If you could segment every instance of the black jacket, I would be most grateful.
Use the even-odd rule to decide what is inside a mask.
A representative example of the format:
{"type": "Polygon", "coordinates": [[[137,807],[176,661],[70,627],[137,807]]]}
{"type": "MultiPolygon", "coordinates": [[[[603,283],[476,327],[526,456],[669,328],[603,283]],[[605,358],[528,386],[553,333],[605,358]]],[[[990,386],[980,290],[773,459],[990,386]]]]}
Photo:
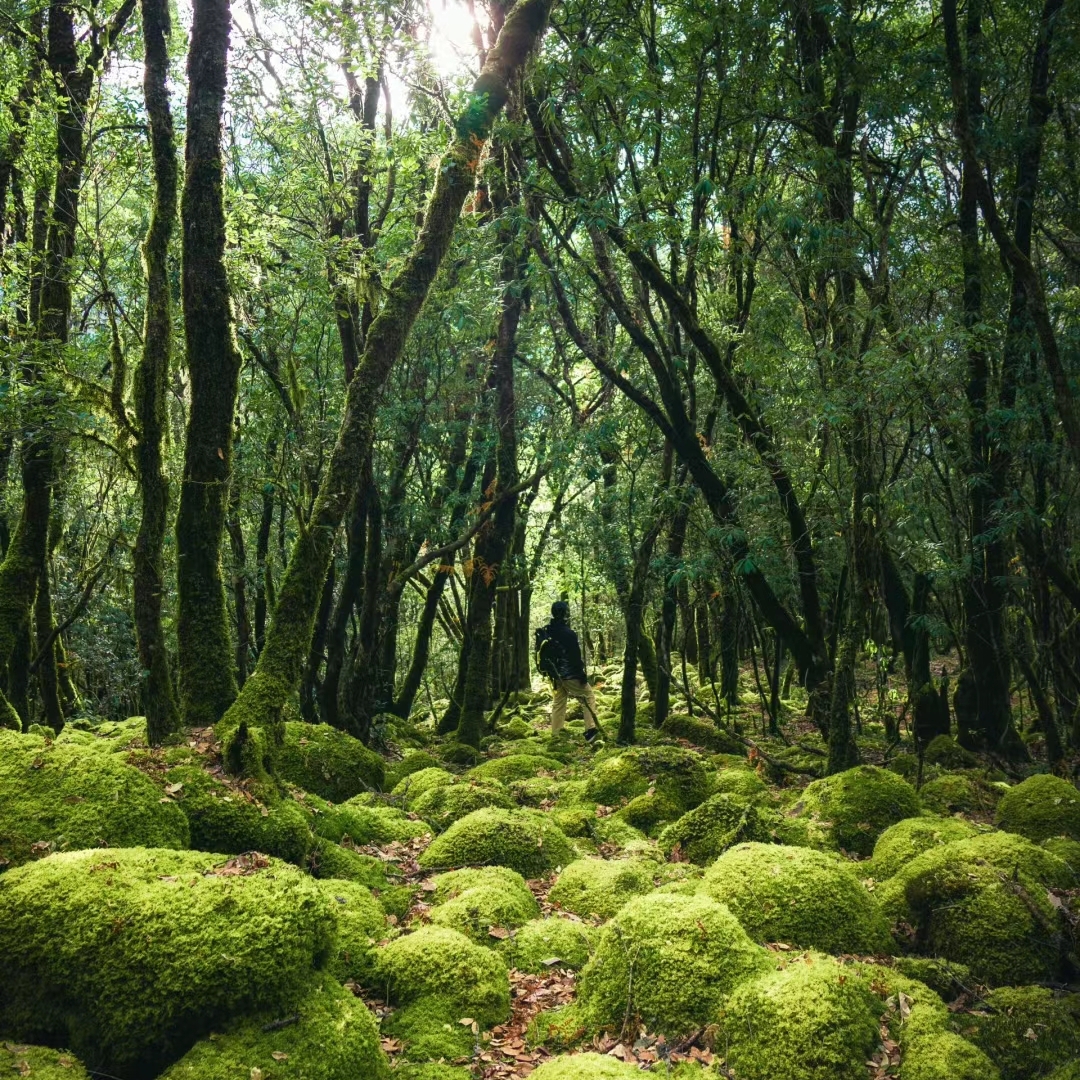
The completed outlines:
{"type": "Polygon", "coordinates": [[[561,647],[564,659],[560,665],[560,676],[565,679],[573,679],[586,680],[586,675],[579,640],[577,635],[566,622],[552,619],[547,626],[551,639],[561,647]]]}

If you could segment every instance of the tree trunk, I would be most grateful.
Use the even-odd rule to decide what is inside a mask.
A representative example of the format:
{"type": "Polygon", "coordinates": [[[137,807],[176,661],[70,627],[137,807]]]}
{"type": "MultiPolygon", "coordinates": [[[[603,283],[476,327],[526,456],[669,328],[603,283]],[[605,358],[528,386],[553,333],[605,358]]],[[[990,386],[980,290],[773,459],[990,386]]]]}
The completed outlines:
{"type": "Polygon", "coordinates": [[[274,723],[299,680],[314,617],[315,599],[325,578],[335,535],[349,501],[360,467],[369,453],[374,434],[375,408],[381,388],[404,348],[406,340],[451,241],[462,206],[473,185],[474,172],[488,134],[526,60],[542,37],[552,0],[519,0],[507,17],[495,47],[489,53],[465,112],[458,118],[455,142],[437,170],[436,182],[417,242],[396,279],[389,285],[384,303],[369,331],[363,354],[348,387],[344,418],[308,527],[298,539],[278,595],[274,619],[255,671],[226,718],[228,726],[274,723]]]}
{"type": "Polygon", "coordinates": [[[234,701],[237,691],[220,558],[230,481],[234,414],[241,358],[233,336],[232,314],[224,261],[225,221],[223,200],[222,123],[230,29],[230,0],[194,0],[192,29],[188,57],[188,91],[185,154],[186,169],[181,208],[182,232],[182,284],[186,349],[191,392],[177,528],[179,684],[181,712],[186,725],[205,726],[216,723],[234,701]]]}

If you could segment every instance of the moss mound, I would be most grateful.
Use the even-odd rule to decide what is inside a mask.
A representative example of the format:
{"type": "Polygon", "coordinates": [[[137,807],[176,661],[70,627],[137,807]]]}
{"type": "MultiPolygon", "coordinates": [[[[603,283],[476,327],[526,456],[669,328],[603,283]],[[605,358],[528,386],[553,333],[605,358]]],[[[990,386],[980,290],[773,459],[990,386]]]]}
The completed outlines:
{"type": "Polygon", "coordinates": [[[362,795],[341,805],[335,805],[314,797],[307,798],[304,803],[316,813],[314,828],[317,834],[338,843],[347,837],[357,845],[405,842],[432,832],[428,823],[397,808],[383,805],[364,805],[359,801],[367,796],[362,795]]]}
{"type": "Polygon", "coordinates": [[[932,739],[924,751],[924,761],[928,764],[938,766],[947,770],[952,770],[975,767],[978,762],[974,754],[959,745],[951,736],[942,734],[932,739]]]}
{"type": "Polygon", "coordinates": [[[900,1073],[901,1080],[999,1080],[1000,1072],[983,1051],[958,1035],[947,1031],[940,1031],[913,1040],[904,1048],[900,1073]]]}
{"type": "Polygon", "coordinates": [[[493,930],[507,930],[517,928],[539,915],[539,906],[531,894],[525,899],[518,894],[495,885],[476,885],[431,910],[430,919],[432,924],[458,930],[480,944],[494,947],[500,939],[492,934],[493,930]]]}
{"type": "Polygon", "coordinates": [[[534,778],[545,772],[556,772],[564,768],[563,763],[557,759],[545,756],[528,754],[514,754],[502,757],[493,758],[476,766],[466,774],[468,778],[484,781],[495,781],[506,783],[534,778]]]}
{"type": "Polygon", "coordinates": [[[943,1001],[952,1002],[963,992],[972,986],[973,982],[970,970],[964,965],[940,959],[908,956],[895,957],[892,962],[895,969],[908,978],[919,981],[933,990],[943,1001]]]}
{"type": "Polygon", "coordinates": [[[672,738],[682,739],[718,753],[741,754],[745,752],[745,745],[729,732],[725,731],[709,721],[682,714],[671,713],[667,718],[661,728],[664,734],[672,738]]]}
{"type": "Polygon", "coordinates": [[[386,916],[380,903],[367,888],[356,883],[342,880],[322,880],[317,883],[323,895],[331,905],[337,921],[337,933],[332,954],[326,966],[329,973],[342,982],[353,980],[369,987],[373,982],[375,948],[387,933],[386,916]]]}
{"type": "Polygon", "coordinates": [[[659,838],[661,849],[668,855],[677,854],[700,865],[707,865],[729,848],[743,841],[769,842],[779,838],[784,824],[780,816],[774,812],[758,806],[752,799],[744,795],[721,793],[712,796],[663,830],[659,838]]]}
{"type": "Polygon", "coordinates": [[[573,856],[571,845],[565,835],[543,815],[529,811],[488,808],[475,811],[455,822],[428,847],[419,860],[422,869],[435,869],[474,865],[499,865],[515,870],[526,877],[534,877],[569,863],[573,856]]]}
{"type": "Polygon", "coordinates": [[[620,754],[603,758],[596,762],[586,782],[585,797],[592,802],[613,806],[650,793],[668,797],[684,811],[691,809],[707,798],[710,788],[708,772],[698,754],[688,750],[671,746],[634,747],[620,754]]]}
{"type": "Polygon", "coordinates": [[[71,1054],[44,1047],[0,1042],[0,1079],[7,1080],[28,1077],[35,1080],[88,1080],[88,1074],[80,1062],[71,1054]]]}
{"type": "Polygon", "coordinates": [[[506,792],[494,783],[485,784],[465,782],[456,782],[431,788],[410,801],[414,812],[428,821],[437,832],[442,832],[456,821],[477,810],[494,807],[509,810],[516,805],[506,792]]]}
{"type": "Polygon", "coordinates": [[[1053,837],[1063,836],[1073,840],[1080,840],[1080,791],[1063,779],[1049,774],[1043,774],[1030,777],[1005,793],[997,807],[996,824],[1006,831],[1022,835],[1036,842],[1053,837]]]}
{"type": "Polygon", "coordinates": [[[180,766],[169,771],[166,778],[170,790],[189,823],[191,847],[204,851],[231,854],[258,851],[298,864],[303,863],[312,846],[309,817],[299,805],[288,798],[271,807],[266,807],[231,789],[196,766],[180,766]]]}
{"type": "Polygon", "coordinates": [[[391,1071],[380,1046],[377,1025],[365,1005],[331,979],[324,977],[313,982],[295,1007],[295,1022],[279,1023],[284,1017],[270,1013],[248,1018],[221,1034],[215,1034],[194,1046],[186,1055],[163,1074],[160,1080],[248,1080],[252,1077],[266,1077],[277,1080],[390,1080],[391,1071]]]}
{"type": "Polygon", "coordinates": [[[439,767],[439,761],[426,751],[413,751],[406,754],[399,760],[385,765],[384,780],[384,790],[391,790],[407,777],[423,769],[439,767]]]}
{"type": "Polygon", "coordinates": [[[942,815],[958,813],[977,814],[988,814],[992,812],[1001,798],[1002,792],[977,772],[964,773],[949,773],[924,783],[919,791],[920,799],[926,808],[942,815]]]}
{"type": "Polygon", "coordinates": [[[579,999],[582,1015],[591,1026],[620,1029],[628,1019],[639,1018],[648,1030],[670,1037],[684,1035],[713,1021],[720,999],[740,983],[770,967],[769,953],[753,944],[729,909],[707,897],[652,894],[627,903],[602,931],[595,954],[581,974],[579,999]]]}
{"type": "Polygon", "coordinates": [[[976,1012],[955,1017],[963,1035],[984,1050],[1000,1069],[1003,1080],[1025,1080],[1044,1076],[1058,1067],[1080,1059],[1080,998],[1076,995],[1056,995],[1048,989],[1035,986],[1001,987],[988,993],[976,1012]]]}
{"type": "Polygon", "coordinates": [[[391,795],[397,799],[401,799],[408,810],[412,810],[414,801],[425,792],[440,785],[453,783],[458,779],[454,774],[443,768],[434,766],[423,768],[406,776],[394,786],[391,795]]]}
{"type": "Polygon", "coordinates": [[[705,874],[701,891],[729,907],[755,942],[782,942],[832,953],[880,953],[893,951],[888,925],[872,895],[864,887],[855,868],[831,854],[810,849],[758,843],[742,843],[722,855],[705,874]]]}
{"type": "Polygon", "coordinates": [[[99,847],[143,845],[179,849],[189,846],[189,830],[186,818],[177,805],[162,801],[162,791],[145,775],[105,749],[46,743],[37,737],[5,732],[0,743],[0,869],[6,864],[17,866],[49,852],[99,847]]]}
{"type": "Polygon", "coordinates": [[[725,793],[737,795],[749,798],[765,798],[769,793],[769,788],[757,773],[748,768],[734,767],[721,769],[713,778],[713,790],[715,794],[725,793]]]}
{"type": "Polygon", "coordinates": [[[313,880],[285,863],[261,859],[223,860],[208,853],[136,849],[110,849],[58,854],[0,876],[0,1029],[21,1039],[67,1046],[99,1070],[126,1077],[152,1076],[206,1032],[241,1014],[263,1009],[285,1013],[295,1005],[296,990],[330,955],[335,929],[334,911],[313,880]]]}
{"type": "Polygon", "coordinates": [[[445,872],[435,876],[432,883],[434,887],[431,891],[431,900],[433,904],[443,904],[468,890],[481,886],[497,888],[515,897],[524,905],[534,898],[524,878],[517,872],[501,866],[479,866],[445,872]]]}
{"type": "Polygon", "coordinates": [[[589,857],[572,862],[563,869],[549,893],[550,902],[565,910],[583,917],[595,916],[610,918],[632,899],[653,891],[655,864],[643,859],[609,860],[589,857]]]}
{"type": "Polygon", "coordinates": [[[426,926],[396,939],[378,950],[377,969],[380,984],[386,988],[392,1003],[407,1006],[423,1001],[436,1001],[443,1010],[449,1010],[453,1024],[465,1017],[471,1017],[484,1027],[505,1021],[510,1013],[509,981],[504,961],[492,951],[478,946],[458,931],[436,926],[426,926]]]}
{"type": "Polygon", "coordinates": [[[447,1065],[438,1063],[412,1064],[405,1063],[398,1066],[393,1074],[395,1080],[473,1080],[471,1072],[466,1068],[447,1065]]]}
{"type": "Polygon", "coordinates": [[[1047,899],[1047,887],[1068,888],[1072,879],[1070,869],[1051,853],[1016,835],[995,832],[931,848],[915,858],[876,891],[887,918],[906,921],[915,931],[916,952],[965,963],[977,979],[999,986],[1018,981],[1032,983],[1054,978],[1060,968],[1061,914],[1047,899]]]}
{"type": "Polygon", "coordinates": [[[642,1075],[637,1067],[620,1061],[610,1056],[590,1052],[557,1057],[542,1064],[532,1075],[536,1080],[631,1080],[642,1075]]]}
{"type": "Polygon", "coordinates": [[[1080,883],[1080,841],[1073,840],[1063,837],[1052,837],[1043,841],[1040,846],[1064,861],[1069,867],[1078,883],[1080,883]]]}
{"type": "Polygon", "coordinates": [[[284,741],[274,752],[275,767],[278,775],[284,780],[332,802],[343,802],[363,791],[382,789],[385,777],[382,759],[356,738],[327,724],[314,724],[292,721],[284,723],[284,741]]]}
{"type": "Polygon", "coordinates": [[[920,810],[919,798],[913,787],[900,777],[890,771],[872,766],[860,766],[813,782],[804,790],[803,813],[820,824],[829,826],[830,846],[861,855],[870,855],[877,837],[889,826],[903,819],[917,815],[920,810]]]}
{"type": "Polygon", "coordinates": [[[933,847],[972,837],[978,832],[970,823],[960,818],[916,817],[903,820],[885,830],[874,845],[871,874],[880,881],[891,877],[916,856],[933,847]]]}
{"type": "Polygon", "coordinates": [[[501,951],[509,966],[531,973],[541,973],[552,967],[563,967],[578,970],[587,963],[592,953],[593,935],[584,924],[562,917],[538,918],[528,922],[502,943],[501,951]]]}

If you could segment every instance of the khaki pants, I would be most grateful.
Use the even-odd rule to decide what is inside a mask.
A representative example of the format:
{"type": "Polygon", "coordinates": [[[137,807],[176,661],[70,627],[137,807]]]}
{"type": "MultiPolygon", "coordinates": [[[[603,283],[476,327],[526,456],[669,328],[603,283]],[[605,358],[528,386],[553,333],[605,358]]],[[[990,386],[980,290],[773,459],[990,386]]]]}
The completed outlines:
{"type": "Polygon", "coordinates": [[[584,708],[584,722],[587,730],[595,728],[595,701],[593,688],[587,681],[578,679],[560,679],[555,682],[554,696],[551,713],[551,734],[557,734],[565,724],[567,701],[568,697],[582,701],[584,708]]]}

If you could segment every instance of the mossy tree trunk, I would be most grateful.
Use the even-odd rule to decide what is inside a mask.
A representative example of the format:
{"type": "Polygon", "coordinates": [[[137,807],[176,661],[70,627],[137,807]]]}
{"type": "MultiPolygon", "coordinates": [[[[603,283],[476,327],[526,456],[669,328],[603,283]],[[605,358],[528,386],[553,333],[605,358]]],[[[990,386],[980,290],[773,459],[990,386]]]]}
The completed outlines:
{"type": "Polygon", "coordinates": [[[164,581],[163,548],[167,525],[169,490],[162,458],[166,419],[166,398],[171,360],[172,313],[167,261],[169,245],[177,213],[178,167],[168,89],[168,43],[171,27],[167,0],[141,0],[142,27],[145,55],[143,90],[149,124],[155,191],[151,217],[142,252],[147,291],[142,360],[134,378],[134,413],[138,436],[135,451],[142,514],[133,552],[134,619],[141,674],[140,694],[150,745],[157,745],[180,726],[162,623],[162,601],[164,581]]]}
{"type": "Polygon", "coordinates": [[[691,503],[689,498],[685,498],[676,509],[669,526],[664,565],[664,584],[656,643],[657,665],[657,682],[654,700],[653,722],[656,727],[662,726],[670,711],[671,660],[678,610],[676,591],[691,503]]]}
{"type": "Polygon", "coordinates": [[[516,78],[542,36],[553,0],[519,0],[510,13],[471,93],[468,106],[457,121],[455,141],[441,164],[418,238],[399,275],[388,286],[384,304],[370,327],[364,350],[348,388],[342,423],[309,524],[296,541],[278,596],[273,619],[258,663],[242,694],[226,716],[227,725],[274,723],[298,684],[311,633],[317,599],[329,565],[334,540],[374,437],[375,407],[387,377],[403,351],[409,333],[450,244],[465,199],[473,187],[474,175],[482,148],[516,78]]]}
{"type": "Polygon", "coordinates": [[[182,285],[187,363],[190,377],[190,401],[176,533],[178,565],[178,667],[181,714],[186,725],[203,726],[217,722],[236,697],[237,690],[220,557],[229,494],[234,414],[241,358],[233,334],[232,312],[224,262],[225,226],[221,140],[231,16],[229,0],[194,0],[192,29],[188,57],[188,86],[184,185],[181,203],[182,241],[182,285]]]}

